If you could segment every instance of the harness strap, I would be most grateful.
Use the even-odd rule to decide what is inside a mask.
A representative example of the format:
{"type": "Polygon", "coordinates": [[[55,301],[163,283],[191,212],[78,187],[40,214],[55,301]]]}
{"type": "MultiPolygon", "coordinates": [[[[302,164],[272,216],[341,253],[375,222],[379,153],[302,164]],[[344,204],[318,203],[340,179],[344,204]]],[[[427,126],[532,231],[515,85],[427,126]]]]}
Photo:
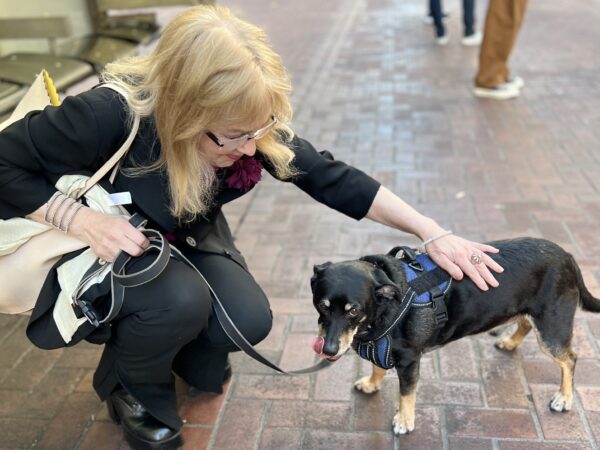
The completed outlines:
{"type": "Polygon", "coordinates": [[[408,285],[413,288],[418,295],[431,290],[431,286],[435,286],[437,289],[437,286],[447,281],[448,279],[448,274],[442,269],[439,266],[434,269],[428,272],[423,273],[418,276],[413,280],[408,282],[408,285]]]}

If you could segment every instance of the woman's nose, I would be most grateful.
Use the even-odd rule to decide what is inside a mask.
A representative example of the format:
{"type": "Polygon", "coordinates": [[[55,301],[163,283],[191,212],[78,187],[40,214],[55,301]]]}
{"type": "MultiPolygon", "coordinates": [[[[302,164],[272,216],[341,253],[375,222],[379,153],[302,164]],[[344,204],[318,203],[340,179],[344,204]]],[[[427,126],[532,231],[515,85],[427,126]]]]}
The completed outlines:
{"type": "Polygon", "coordinates": [[[256,144],[254,139],[249,139],[242,145],[238,148],[238,151],[243,154],[248,156],[251,157],[256,153],[256,144]]]}

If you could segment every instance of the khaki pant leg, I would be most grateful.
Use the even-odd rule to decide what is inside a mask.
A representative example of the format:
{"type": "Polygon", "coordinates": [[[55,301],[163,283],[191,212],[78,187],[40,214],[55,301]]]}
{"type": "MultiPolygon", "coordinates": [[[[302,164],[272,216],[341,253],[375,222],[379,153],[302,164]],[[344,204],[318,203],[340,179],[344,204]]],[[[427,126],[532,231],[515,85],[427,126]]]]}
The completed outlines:
{"type": "Polygon", "coordinates": [[[486,16],[484,35],[480,50],[479,70],[475,80],[475,85],[481,87],[494,87],[507,81],[509,75],[508,64],[508,59],[513,48],[521,25],[528,0],[490,0],[486,16]]]}

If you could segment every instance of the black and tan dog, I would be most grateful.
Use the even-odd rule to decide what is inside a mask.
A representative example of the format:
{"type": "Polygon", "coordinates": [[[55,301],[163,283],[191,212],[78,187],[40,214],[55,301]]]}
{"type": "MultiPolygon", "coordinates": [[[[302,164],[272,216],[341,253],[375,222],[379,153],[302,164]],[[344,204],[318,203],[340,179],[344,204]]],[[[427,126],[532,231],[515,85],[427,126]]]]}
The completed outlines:
{"type": "MultiPolygon", "coordinates": [[[[410,308],[402,320],[394,328],[391,339],[390,356],[391,365],[396,369],[400,383],[399,408],[393,419],[394,434],[404,434],[414,430],[416,389],[419,376],[419,362],[422,354],[457,339],[485,331],[515,319],[519,326],[512,335],[496,342],[498,348],[510,351],[516,349],[530,330],[535,328],[540,347],[560,366],[562,376],[560,388],[550,401],[549,406],[552,411],[569,411],[572,407],[574,370],[577,357],[571,348],[575,310],[579,304],[586,311],[600,312],[600,301],[592,296],[584,284],[580,270],[572,256],[557,245],[546,240],[529,238],[490,242],[501,251],[490,256],[506,269],[496,276],[501,286],[486,292],[480,290],[468,279],[451,283],[445,296],[448,320],[441,327],[437,327],[434,308],[410,308]]],[[[330,360],[339,359],[351,346],[356,350],[363,340],[390,326],[390,321],[398,317],[402,297],[409,287],[400,259],[387,255],[374,255],[351,261],[316,265],[311,282],[314,306],[319,313],[319,329],[320,343],[314,344],[315,351],[330,360]]],[[[371,394],[380,389],[386,370],[373,364],[373,373],[355,382],[356,389],[371,394]]]]}

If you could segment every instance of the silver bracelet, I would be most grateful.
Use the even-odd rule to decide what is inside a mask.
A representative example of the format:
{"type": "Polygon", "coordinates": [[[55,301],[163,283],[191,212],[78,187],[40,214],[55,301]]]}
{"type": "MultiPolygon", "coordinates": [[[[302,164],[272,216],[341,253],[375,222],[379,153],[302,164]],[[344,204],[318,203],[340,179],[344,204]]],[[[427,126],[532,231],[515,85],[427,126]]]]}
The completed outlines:
{"type": "Polygon", "coordinates": [[[52,206],[52,205],[57,198],[58,196],[63,195],[61,191],[56,191],[53,195],[46,203],[46,208],[44,216],[44,220],[49,223],[48,214],[49,212],[52,206]]]}
{"type": "Polygon", "coordinates": [[[61,229],[64,233],[68,233],[69,228],[70,224],[72,221],[77,212],[84,206],[83,203],[77,202],[76,202],[73,207],[72,206],[70,212],[65,221],[64,228],[65,229],[61,229]]]}
{"type": "Polygon", "coordinates": [[[58,215],[56,218],[56,222],[52,224],[57,227],[59,230],[64,231],[61,225],[66,213],[70,210],[77,201],[74,199],[70,197],[68,197],[65,201],[63,206],[57,210],[58,215]]]}
{"type": "Polygon", "coordinates": [[[48,222],[53,226],[57,228],[56,224],[54,222],[54,218],[57,212],[61,207],[61,205],[70,197],[68,197],[64,194],[61,193],[55,200],[53,203],[50,208],[51,210],[50,216],[47,221],[48,222]]]}
{"type": "Polygon", "coordinates": [[[439,239],[452,234],[454,233],[450,230],[445,230],[445,231],[426,240],[422,243],[418,250],[422,253],[426,253],[426,245],[427,245],[439,239]]]}

